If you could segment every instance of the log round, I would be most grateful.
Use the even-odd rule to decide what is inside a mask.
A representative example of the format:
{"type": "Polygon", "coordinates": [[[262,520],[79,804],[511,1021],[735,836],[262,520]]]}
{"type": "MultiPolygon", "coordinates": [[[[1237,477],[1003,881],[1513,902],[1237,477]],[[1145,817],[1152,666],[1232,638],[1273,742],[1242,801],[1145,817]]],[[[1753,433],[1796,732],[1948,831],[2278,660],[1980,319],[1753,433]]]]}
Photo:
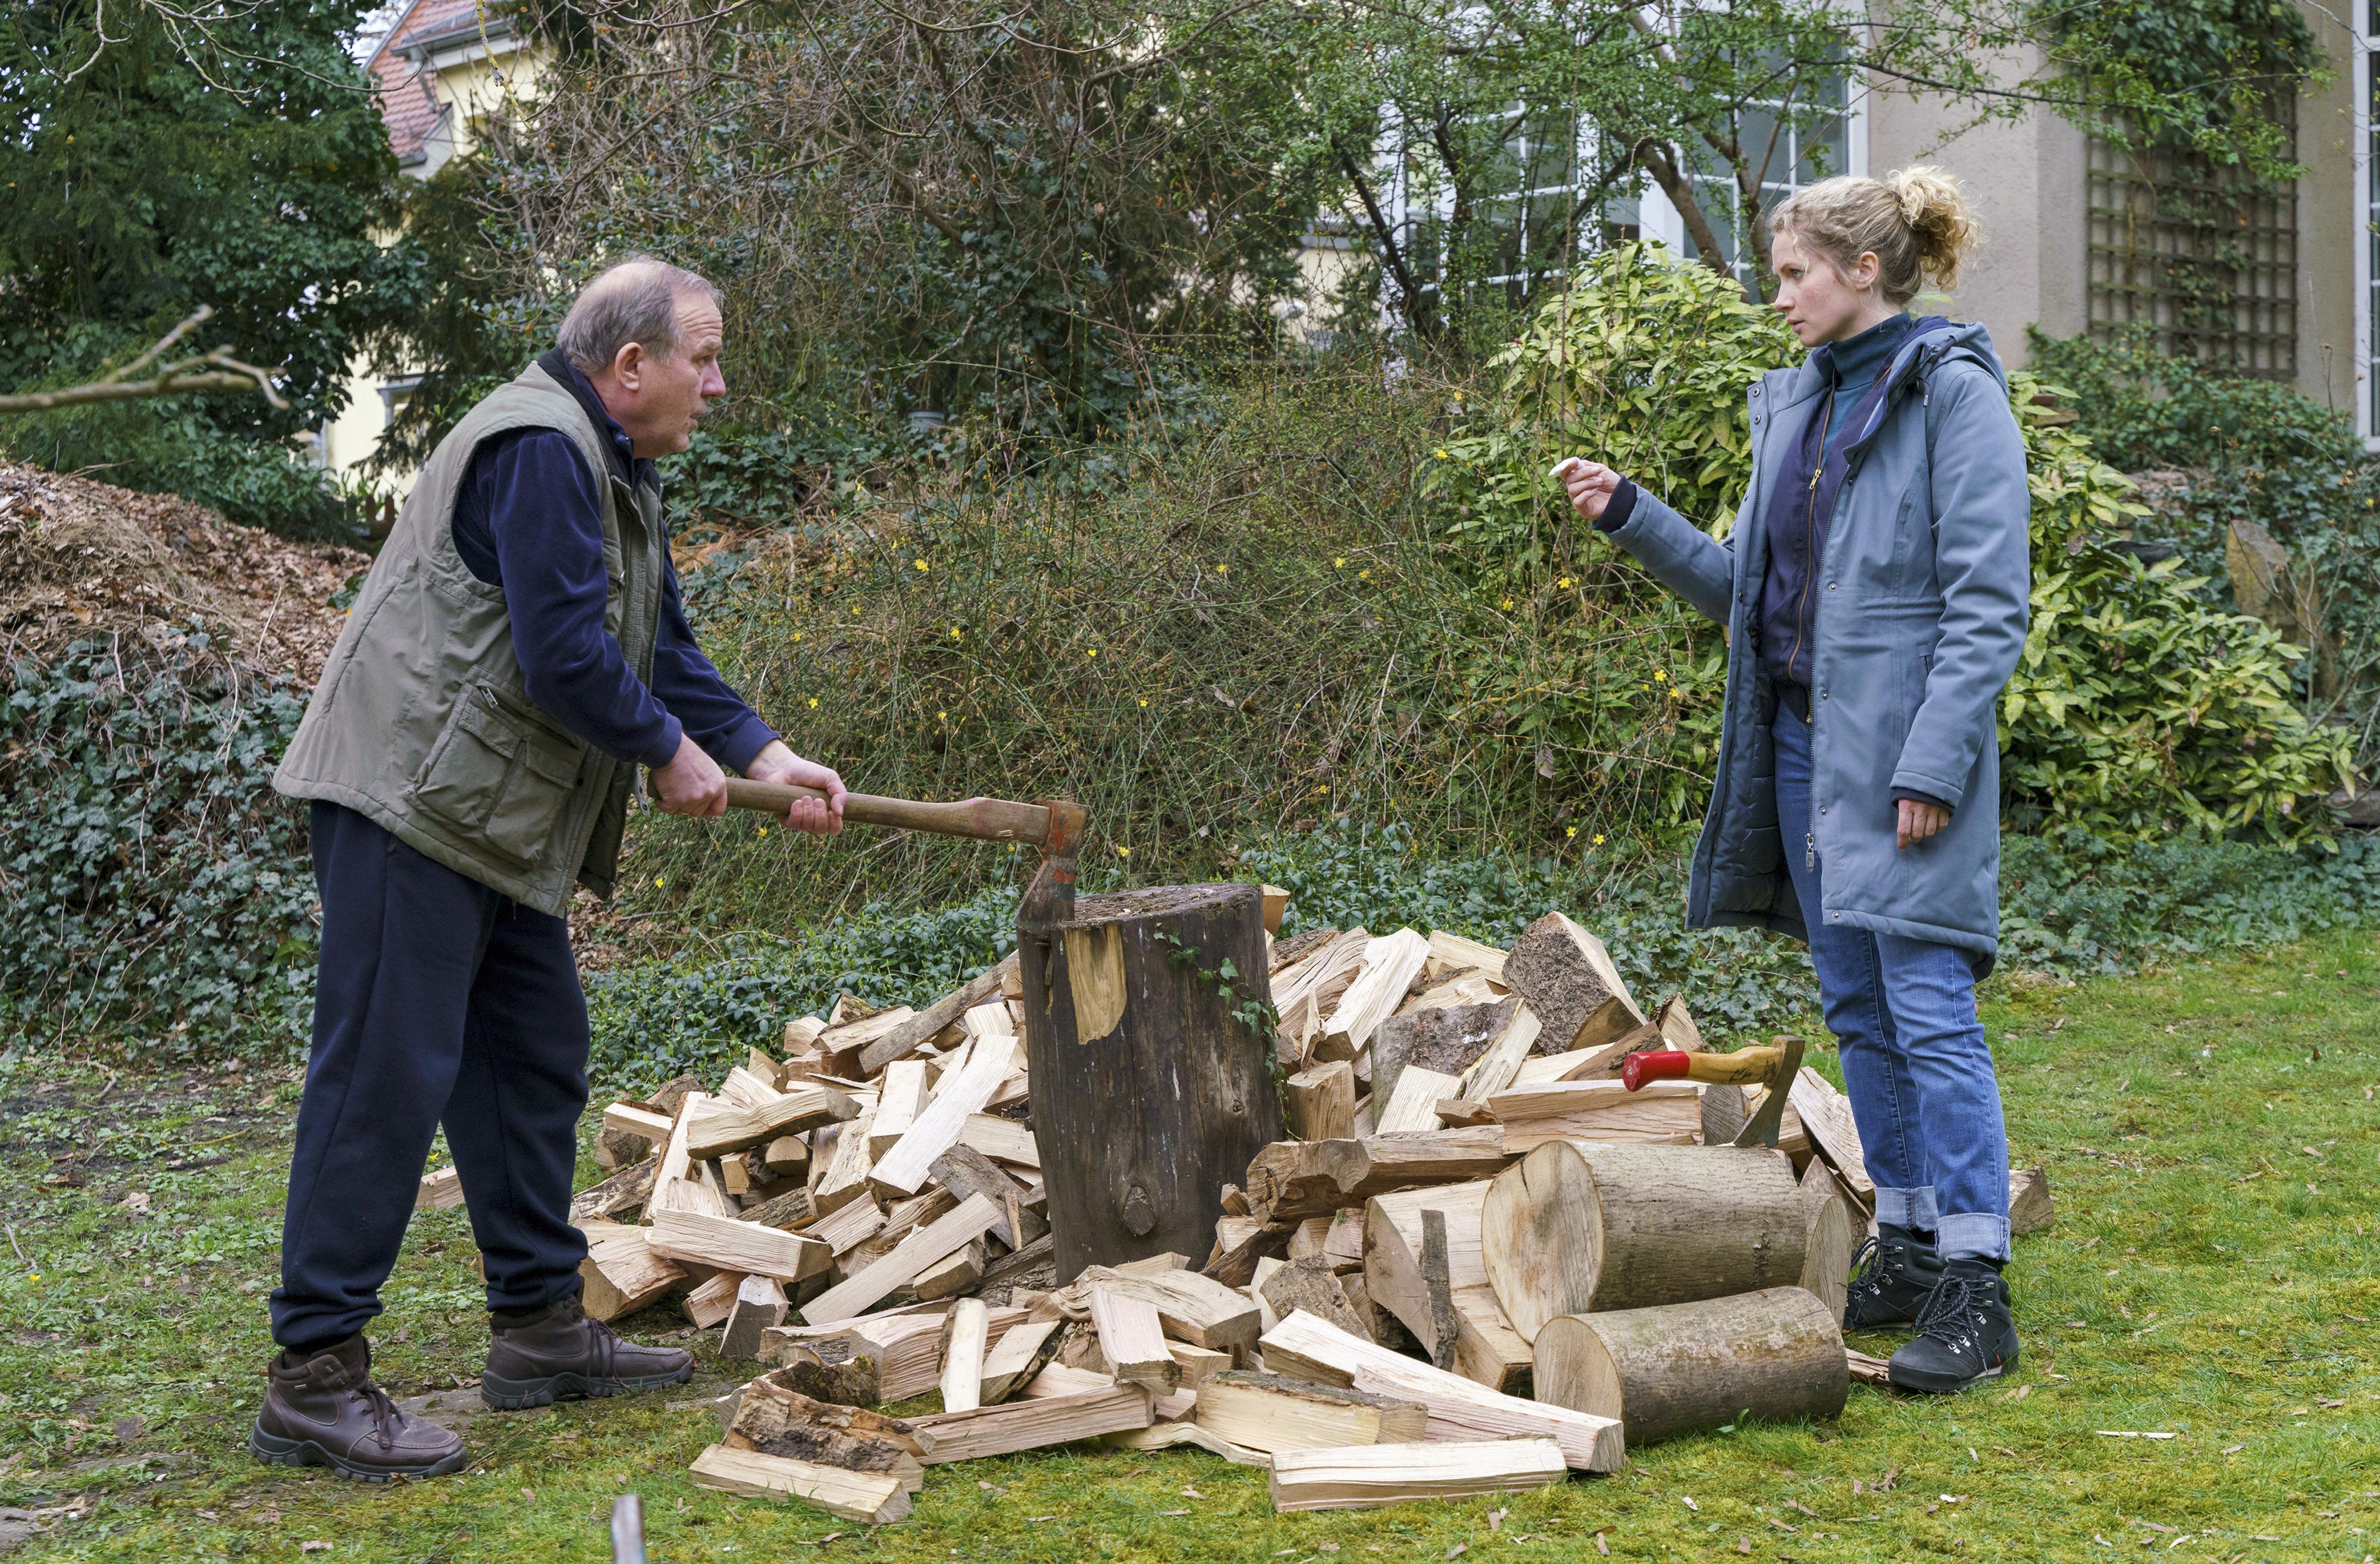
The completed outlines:
{"type": "Polygon", "coordinates": [[[1035,1134],[1047,1196],[1057,1283],[1063,1286],[1090,1264],[1118,1264],[1171,1251],[1200,1259],[1210,1250],[1222,1187],[1242,1179],[1258,1150],[1283,1138],[1281,1113],[1271,1075],[1269,1039],[1233,1011],[1267,997],[1261,892],[1252,884],[1160,887],[1079,898],[1071,919],[1050,929],[1019,926],[1020,974],[1035,1134]]]}
{"type": "Polygon", "coordinates": [[[1531,1342],[1545,1323],[1560,1315],[1691,1301],[1801,1282],[1805,1258],[1807,1214],[1788,1157],[1767,1148],[1654,1146],[1553,1142],[1536,1149],[1494,1179],[1481,1214],[1481,1249],[1489,1282],[1513,1327],[1531,1342]]]}
{"type": "Polygon", "coordinates": [[[1558,1317],[1546,1325],[1535,1343],[1534,1389],[1536,1399],[1621,1420],[1630,1449],[1682,1433],[1721,1426],[1746,1413],[1772,1423],[1837,1416],[1845,1403],[1849,1384],[1848,1362],[1835,1311],[1805,1289],[1782,1287],[1701,1301],[1558,1317]]]}
{"type": "Polygon", "coordinates": [[[1821,1197],[1812,1198],[1805,1181],[1805,1252],[1801,1286],[1825,1302],[1840,1319],[1847,1298],[1848,1277],[1854,1249],[1853,1234],[1845,1202],[1834,1195],[1830,1183],[1821,1197]]]}

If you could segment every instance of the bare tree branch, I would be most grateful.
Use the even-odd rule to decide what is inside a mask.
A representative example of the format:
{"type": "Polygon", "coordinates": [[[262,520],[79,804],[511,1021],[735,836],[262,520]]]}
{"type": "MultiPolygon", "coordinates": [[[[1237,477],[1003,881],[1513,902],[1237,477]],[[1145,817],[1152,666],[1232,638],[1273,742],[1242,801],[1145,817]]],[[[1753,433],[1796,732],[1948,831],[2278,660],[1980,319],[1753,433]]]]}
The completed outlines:
{"type": "Polygon", "coordinates": [[[140,399],[197,392],[255,391],[276,409],[286,410],[289,404],[273,389],[271,372],[240,361],[224,348],[166,362],[151,379],[134,380],[129,377],[152,364],[189,333],[214,315],[212,306],[203,305],[134,360],[93,382],[51,391],[0,395],[0,414],[26,413],[107,402],[140,399]]]}

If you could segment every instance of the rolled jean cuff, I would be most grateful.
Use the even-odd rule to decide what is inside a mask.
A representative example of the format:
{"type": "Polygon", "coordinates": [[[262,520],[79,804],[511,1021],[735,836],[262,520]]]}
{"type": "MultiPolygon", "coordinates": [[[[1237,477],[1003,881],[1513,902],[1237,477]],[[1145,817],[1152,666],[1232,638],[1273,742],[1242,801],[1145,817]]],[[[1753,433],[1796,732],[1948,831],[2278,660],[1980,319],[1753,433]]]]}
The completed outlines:
{"type": "Polygon", "coordinates": [[[1953,1214],[1941,1217],[1937,1228],[1937,1250],[1945,1261],[1961,1258],[1978,1258],[2005,1263],[2010,1256],[2010,1224],[2005,1216],[1982,1214],[1953,1214]]]}
{"type": "Polygon", "coordinates": [[[1876,1219],[1879,1225],[1890,1225],[1915,1231],[1932,1231],[1937,1228],[1937,1210],[1936,1191],[1931,1186],[1904,1190],[1877,1186],[1876,1190],[1876,1219]]]}

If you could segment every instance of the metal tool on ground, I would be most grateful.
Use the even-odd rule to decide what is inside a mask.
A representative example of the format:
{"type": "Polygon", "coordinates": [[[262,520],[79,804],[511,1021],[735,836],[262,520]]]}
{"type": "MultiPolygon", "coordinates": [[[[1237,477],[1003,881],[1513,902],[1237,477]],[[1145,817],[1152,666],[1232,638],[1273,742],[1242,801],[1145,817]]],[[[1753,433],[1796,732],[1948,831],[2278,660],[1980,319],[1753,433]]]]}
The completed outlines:
{"type": "MultiPolygon", "coordinates": [[[[1051,926],[1070,916],[1074,906],[1077,846],[1088,814],[1082,805],[1062,800],[1026,803],[981,797],[949,802],[934,802],[849,793],[842,815],[846,824],[876,825],[984,840],[1026,843],[1041,848],[1044,861],[1019,910],[1020,926],[1051,926]]],[[[797,800],[827,798],[825,791],[803,787],[732,778],[725,783],[729,807],[783,815],[797,800]]]]}
{"type": "Polygon", "coordinates": [[[1769,1046],[1748,1048],[1727,1054],[1650,1049],[1627,1056],[1621,1075],[1626,1090],[1635,1093],[1650,1081],[1686,1080],[1715,1085],[1758,1086],[1767,1088],[1760,1104],[1733,1140],[1735,1146],[1778,1146],[1782,1115],[1791,1083],[1800,1071],[1804,1047],[1803,1038],[1779,1034],[1769,1046]]]}

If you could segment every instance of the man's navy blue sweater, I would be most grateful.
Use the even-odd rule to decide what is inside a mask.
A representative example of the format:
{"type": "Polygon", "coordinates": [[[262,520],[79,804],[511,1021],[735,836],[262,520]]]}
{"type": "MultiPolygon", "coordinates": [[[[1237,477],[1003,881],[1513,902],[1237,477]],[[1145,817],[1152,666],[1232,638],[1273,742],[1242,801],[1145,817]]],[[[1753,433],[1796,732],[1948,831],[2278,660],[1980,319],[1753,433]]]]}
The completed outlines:
{"type": "MultiPolygon", "coordinates": [[[[503,589],[528,697],[569,731],[613,758],[661,768],[674,760],[682,736],[689,736],[724,768],[740,772],[777,734],[758,717],[699,650],[684,614],[677,580],[664,541],[662,598],[649,686],[629,667],[620,642],[602,625],[608,587],[603,559],[601,495],[574,439],[560,430],[534,428],[506,432],[483,442],[472,455],[455,502],[451,532],[458,553],[476,578],[503,589]]],[[[573,392],[604,434],[616,474],[635,487],[651,480],[651,462],[634,457],[631,442],[587,382],[555,351],[539,362],[573,392]]]]}

